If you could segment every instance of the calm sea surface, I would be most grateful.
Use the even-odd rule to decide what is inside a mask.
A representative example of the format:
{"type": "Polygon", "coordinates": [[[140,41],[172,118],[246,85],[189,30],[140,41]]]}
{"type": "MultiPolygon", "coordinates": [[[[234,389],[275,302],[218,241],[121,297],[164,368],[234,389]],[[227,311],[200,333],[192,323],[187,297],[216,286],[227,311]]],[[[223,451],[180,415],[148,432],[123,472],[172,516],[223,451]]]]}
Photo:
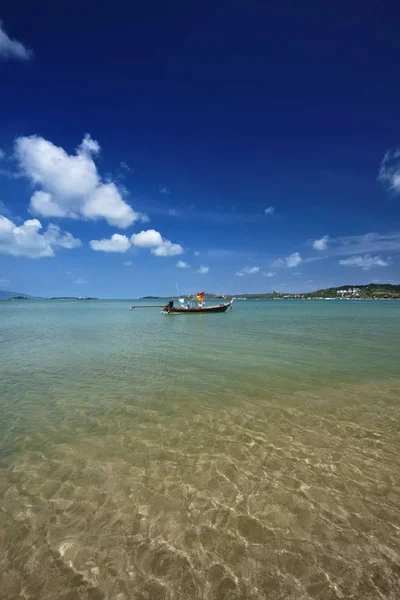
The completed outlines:
{"type": "Polygon", "coordinates": [[[232,312],[214,315],[162,316],[157,309],[129,311],[130,302],[0,301],[0,599],[49,600],[273,599],[277,600],[400,599],[400,302],[236,301],[232,312]]]}

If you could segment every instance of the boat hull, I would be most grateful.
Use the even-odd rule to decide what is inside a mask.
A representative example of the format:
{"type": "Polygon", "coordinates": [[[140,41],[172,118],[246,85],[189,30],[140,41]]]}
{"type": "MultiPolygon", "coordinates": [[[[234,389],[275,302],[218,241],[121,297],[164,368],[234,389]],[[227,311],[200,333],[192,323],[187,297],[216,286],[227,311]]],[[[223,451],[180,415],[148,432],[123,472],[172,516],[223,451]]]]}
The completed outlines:
{"type": "Polygon", "coordinates": [[[199,308],[201,307],[191,308],[177,307],[173,307],[169,309],[164,309],[162,314],[192,314],[215,313],[223,313],[232,305],[232,301],[218,305],[205,307],[199,308]]]}

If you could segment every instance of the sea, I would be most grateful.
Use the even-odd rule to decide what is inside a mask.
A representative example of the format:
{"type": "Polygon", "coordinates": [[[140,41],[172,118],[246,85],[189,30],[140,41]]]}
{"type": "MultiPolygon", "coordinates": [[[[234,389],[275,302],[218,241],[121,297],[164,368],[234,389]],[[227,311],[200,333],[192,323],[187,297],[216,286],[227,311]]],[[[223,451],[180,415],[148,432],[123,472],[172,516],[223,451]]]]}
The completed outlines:
{"type": "Polygon", "coordinates": [[[163,315],[158,308],[128,310],[133,301],[0,301],[0,599],[5,600],[335,600],[400,599],[400,301],[236,301],[227,314],[163,315]]]}

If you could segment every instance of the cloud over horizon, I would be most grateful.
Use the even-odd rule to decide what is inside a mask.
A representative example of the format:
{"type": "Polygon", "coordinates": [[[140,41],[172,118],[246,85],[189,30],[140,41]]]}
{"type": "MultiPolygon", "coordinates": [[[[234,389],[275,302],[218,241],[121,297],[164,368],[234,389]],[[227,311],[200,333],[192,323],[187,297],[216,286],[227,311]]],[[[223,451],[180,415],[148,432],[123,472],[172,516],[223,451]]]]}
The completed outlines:
{"type": "Polygon", "coordinates": [[[251,275],[255,274],[259,272],[260,268],[259,266],[255,266],[253,267],[245,267],[241,270],[236,272],[235,276],[240,276],[251,275]]]}
{"type": "Polygon", "coordinates": [[[389,262],[378,256],[372,256],[367,254],[363,256],[353,256],[349,258],[340,260],[339,264],[343,266],[357,267],[363,269],[361,270],[367,271],[374,267],[387,267],[389,264],[389,262]]]}
{"type": "Polygon", "coordinates": [[[54,249],[59,248],[72,249],[81,246],[81,241],[73,236],[68,232],[63,233],[57,225],[51,224],[41,234],[40,232],[43,228],[41,222],[36,219],[26,220],[23,224],[19,226],[9,219],[0,215],[0,254],[6,254],[17,257],[39,258],[52,257],[55,255],[54,249]]]}
{"type": "Polygon", "coordinates": [[[285,267],[292,268],[297,266],[302,263],[302,258],[299,253],[300,252],[294,252],[288,256],[284,258],[280,258],[274,261],[272,264],[273,267],[285,267]]]}

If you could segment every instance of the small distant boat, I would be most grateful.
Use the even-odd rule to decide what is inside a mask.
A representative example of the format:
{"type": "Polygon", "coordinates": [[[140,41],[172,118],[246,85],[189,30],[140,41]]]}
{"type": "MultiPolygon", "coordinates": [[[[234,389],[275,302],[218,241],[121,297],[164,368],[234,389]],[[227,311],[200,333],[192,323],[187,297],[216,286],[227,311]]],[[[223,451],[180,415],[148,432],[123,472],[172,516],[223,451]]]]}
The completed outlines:
{"type": "Polygon", "coordinates": [[[164,307],[163,306],[162,314],[181,314],[218,313],[222,313],[227,311],[232,305],[234,299],[229,301],[218,305],[208,306],[200,306],[196,307],[186,306],[175,306],[172,300],[164,307]]]}

